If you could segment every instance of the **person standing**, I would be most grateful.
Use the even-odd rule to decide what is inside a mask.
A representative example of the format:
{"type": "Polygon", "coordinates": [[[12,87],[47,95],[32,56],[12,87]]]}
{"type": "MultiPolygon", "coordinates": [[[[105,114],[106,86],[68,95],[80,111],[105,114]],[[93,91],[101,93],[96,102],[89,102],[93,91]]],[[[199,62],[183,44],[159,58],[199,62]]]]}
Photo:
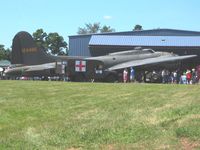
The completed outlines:
{"type": "Polygon", "coordinates": [[[177,83],[177,71],[173,71],[172,74],[172,83],[177,83]]]}
{"type": "Polygon", "coordinates": [[[168,70],[164,69],[164,71],[163,69],[161,74],[162,78],[162,83],[168,83],[168,77],[169,73],[168,70]]]}
{"type": "Polygon", "coordinates": [[[128,72],[126,68],[125,68],[123,72],[123,82],[126,83],[128,82],[128,72]]]}
{"type": "Polygon", "coordinates": [[[197,77],[196,82],[199,83],[200,77],[200,66],[199,64],[196,68],[197,77]]]}
{"type": "Polygon", "coordinates": [[[184,72],[181,76],[180,84],[187,84],[187,82],[186,73],[184,72]]]}
{"type": "Polygon", "coordinates": [[[187,70],[186,74],[187,84],[191,84],[191,81],[192,75],[190,70],[187,70]]]}
{"type": "Polygon", "coordinates": [[[197,80],[197,72],[193,67],[192,72],[192,84],[196,84],[197,80]]]}
{"type": "Polygon", "coordinates": [[[161,73],[162,79],[162,83],[165,83],[165,69],[163,69],[161,73]]]}
{"type": "Polygon", "coordinates": [[[135,78],[135,71],[132,66],[130,69],[130,82],[134,82],[135,78]]]}

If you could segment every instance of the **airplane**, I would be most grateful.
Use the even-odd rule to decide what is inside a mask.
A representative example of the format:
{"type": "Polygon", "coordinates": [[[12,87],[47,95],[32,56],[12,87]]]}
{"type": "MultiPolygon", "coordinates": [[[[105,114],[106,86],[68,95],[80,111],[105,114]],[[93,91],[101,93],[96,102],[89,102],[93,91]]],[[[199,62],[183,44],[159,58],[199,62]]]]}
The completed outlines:
{"type": "MultiPolygon", "coordinates": [[[[37,47],[32,37],[28,32],[22,31],[15,35],[12,45],[11,62],[12,65],[7,68],[4,72],[4,74],[8,77],[19,77],[23,76],[30,77],[42,77],[55,76],[60,75],[58,76],[63,76],[68,72],[69,72],[73,79],[71,80],[79,80],[77,79],[82,78],[78,75],[85,71],[83,70],[78,70],[80,69],[75,70],[71,69],[70,70],[71,66],[76,66],[80,65],[77,63],[82,63],[84,58],[82,57],[77,56],[72,57],[68,56],[55,56],[48,54],[42,50],[37,47]]],[[[98,61],[91,61],[89,59],[85,65],[89,70],[90,67],[94,67],[98,61]]],[[[85,74],[88,76],[90,75],[85,74]]]]}
{"type": "Polygon", "coordinates": [[[12,59],[11,63],[15,65],[7,69],[4,73],[8,76],[14,77],[25,76],[33,77],[35,76],[39,77],[44,76],[67,76],[73,81],[89,81],[93,79],[97,81],[116,81],[119,74],[123,69],[133,67],[140,70],[149,70],[166,68],[171,69],[175,69],[179,67],[184,61],[193,59],[198,55],[189,55],[179,56],[175,54],[167,52],[156,52],[151,49],[145,49],[139,48],[127,51],[117,52],[102,56],[92,57],[81,57],[59,56],[53,56],[46,53],[42,50],[38,49],[32,37],[28,32],[24,31],[20,32],[14,37],[12,47],[12,59]]]}
{"type": "Polygon", "coordinates": [[[114,73],[118,73],[123,71],[123,69],[133,67],[139,71],[140,73],[146,71],[152,71],[164,69],[173,70],[181,69],[185,69],[189,66],[184,64],[184,67],[182,64],[187,61],[187,63],[191,63],[187,60],[191,60],[196,57],[198,56],[196,55],[189,55],[179,56],[175,54],[167,52],[163,52],[155,51],[151,49],[143,49],[140,47],[135,48],[137,49],[132,50],[119,52],[111,53],[107,55],[87,58],[87,60],[97,60],[104,63],[104,70],[106,71],[110,71],[114,72],[109,75],[109,80],[116,80],[117,77],[114,73]]]}

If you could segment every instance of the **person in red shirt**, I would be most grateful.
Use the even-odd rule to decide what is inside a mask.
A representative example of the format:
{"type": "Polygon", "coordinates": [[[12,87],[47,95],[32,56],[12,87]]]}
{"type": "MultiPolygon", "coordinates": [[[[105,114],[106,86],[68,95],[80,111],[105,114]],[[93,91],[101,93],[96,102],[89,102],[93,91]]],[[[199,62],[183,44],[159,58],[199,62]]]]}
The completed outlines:
{"type": "Polygon", "coordinates": [[[191,71],[188,70],[186,73],[187,84],[191,84],[191,80],[192,76],[191,71]]]}

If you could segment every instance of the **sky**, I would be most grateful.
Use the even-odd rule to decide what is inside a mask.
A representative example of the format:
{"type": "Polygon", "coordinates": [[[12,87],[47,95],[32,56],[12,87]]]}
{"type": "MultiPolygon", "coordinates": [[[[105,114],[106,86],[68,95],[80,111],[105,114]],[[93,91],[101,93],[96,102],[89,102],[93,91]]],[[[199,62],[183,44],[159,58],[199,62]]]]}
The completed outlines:
{"type": "Polygon", "coordinates": [[[100,22],[100,24],[110,26],[118,32],[125,31],[131,31],[137,23],[138,24],[142,25],[143,29],[154,29],[159,28],[178,29],[185,30],[200,31],[200,0],[122,0],[73,0],[0,0],[0,20],[1,18],[0,27],[0,44],[5,45],[5,48],[10,48],[12,44],[12,40],[16,33],[22,31],[26,31],[32,34],[35,31],[42,28],[46,33],[55,32],[64,37],[65,40],[68,44],[68,36],[72,35],[76,35],[79,27],[85,27],[85,23],[91,23],[100,22]]]}

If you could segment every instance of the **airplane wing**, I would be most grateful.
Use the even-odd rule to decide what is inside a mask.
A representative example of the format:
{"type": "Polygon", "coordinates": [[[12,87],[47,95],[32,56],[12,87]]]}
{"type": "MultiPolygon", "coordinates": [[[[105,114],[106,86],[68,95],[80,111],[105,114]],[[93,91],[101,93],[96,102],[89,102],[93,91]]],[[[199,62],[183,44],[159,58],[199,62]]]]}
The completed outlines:
{"type": "Polygon", "coordinates": [[[42,71],[43,70],[56,68],[56,64],[54,63],[48,63],[44,64],[38,65],[27,66],[27,69],[26,67],[25,72],[39,71],[42,71]]]}
{"type": "Polygon", "coordinates": [[[149,58],[141,60],[137,60],[131,61],[126,62],[115,65],[107,69],[110,71],[126,68],[131,67],[135,67],[139,66],[150,65],[162,63],[169,62],[178,61],[191,58],[198,56],[196,55],[188,55],[184,56],[164,56],[153,58],[149,58]]]}

